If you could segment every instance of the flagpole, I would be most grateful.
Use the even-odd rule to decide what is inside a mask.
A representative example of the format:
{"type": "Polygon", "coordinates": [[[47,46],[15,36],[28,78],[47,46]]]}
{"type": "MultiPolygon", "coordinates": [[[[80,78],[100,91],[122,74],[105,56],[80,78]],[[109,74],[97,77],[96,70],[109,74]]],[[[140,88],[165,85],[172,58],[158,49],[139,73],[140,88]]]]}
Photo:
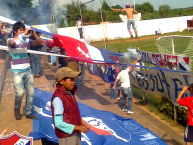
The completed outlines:
{"type": "Polygon", "coordinates": [[[105,38],[106,40],[105,35],[104,29],[103,18],[102,11],[101,0],[99,0],[100,7],[101,15],[102,25],[103,29],[103,33],[105,46],[105,50],[107,50],[106,42],[105,38]]]}

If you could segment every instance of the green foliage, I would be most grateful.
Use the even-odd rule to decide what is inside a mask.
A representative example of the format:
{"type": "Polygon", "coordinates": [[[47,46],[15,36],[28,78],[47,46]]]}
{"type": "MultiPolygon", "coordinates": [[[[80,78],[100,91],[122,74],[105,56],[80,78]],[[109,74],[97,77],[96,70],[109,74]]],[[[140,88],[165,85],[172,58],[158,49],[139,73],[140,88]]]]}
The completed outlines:
{"type": "MultiPolygon", "coordinates": [[[[154,10],[154,7],[148,2],[146,2],[142,4],[136,4],[135,9],[136,7],[136,11],[142,14],[142,15],[141,19],[144,20],[155,19],[172,17],[183,16],[192,15],[193,11],[193,8],[179,9],[171,9],[169,5],[160,5],[158,11],[154,10]]],[[[90,9],[85,5],[81,5],[80,7],[80,2],[78,1],[74,1],[70,4],[66,5],[66,7],[67,11],[62,13],[67,16],[68,26],[75,26],[76,22],[78,16],[80,16],[80,8],[81,6],[82,19],[83,23],[94,22],[96,23],[94,24],[98,24],[102,21],[101,18],[101,14],[100,9],[96,11],[90,9]]],[[[120,14],[124,14],[125,15],[127,13],[120,11],[112,11],[109,6],[106,0],[104,0],[102,3],[102,9],[101,7],[103,17],[103,21],[116,22],[121,22],[121,20],[119,16],[120,14]]],[[[112,6],[112,8],[117,9],[125,9],[119,5],[114,5],[116,6],[112,6]]]]}
{"type": "MultiPolygon", "coordinates": [[[[163,113],[168,117],[172,119],[174,118],[174,107],[172,103],[166,98],[162,97],[161,101],[158,106],[158,110],[163,113]]],[[[188,116],[187,111],[185,108],[178,107],[177,110],[178,122],[182,124],[182,125],[186,125],[188,116]]]]}
{"type": "Polygon", "coordinates": [[[105,0],[104,0],[102,4],[102,11],[110,11],[111,10],[109,6],[105,0]]]}
{"type": "Polygon", "coordinates": [[[158,110],[166,115],[170,118],[173,118],[174,117],[174,113],[172,112],[174,112],[173,105],[167,98],[162,97],[160,104],[158,106],[158,110]]]}
{"type": "Polygon", "coordinates": [[[159,7],[159,11],[158,11],[161,16],[161,17],[166,18],[170,16],[171,10],[170,6],[166,5],[162,5],[160,6],[159,7]]]}
{"type": "MultiPolygon", "coordinates": [[[[76,22],[78,16],[80,16],[80,8],[79,7],[80,3],[78,1],[76,2],[73,1],[71,4],[66,5],[67,11],[66,10],[66,15],[68,23],[68,26],[75,26],[76,22]]],[[[85,8],[87,7],[82,5],[81,8],[83,12],[85,10],[83,9],[87,9],[85,8]]]]}
{"type": "Polygon", "coordinates": [[[183,108],[178,107],[178,122],[179,122],[184,125],[187,123],[188,115],[187,110],[183,108]]]}
{"type": "MultiPolygon", "coordinates": [[[[96,23],[94,24],[98,24],[102,21],[101,18],[101,14],[100,10],[96,11],[91,10],[84,5],[80,5],[80,3],[78,1],[76,2],[73,1],[72,3],[65,6],[67,9],[67,11],[62,13],[66,15],[68,23],[68,26],[75,26],[76,24],[77,17],[80,16],[80,11],[82,15],[82,19],[83,23],[94,22],[96,23]],[[81,6],[81,10],[80,8],[81,6]]],[[[121,18],[120,20],[119,14],[126,14],[123,12],[112,11],[109,6],[106,2],[107,1],[103,1],[102,8],[103,21],[117,22],[121,22],[121,18]]],[[[123,8],[119,5],[117,5],[112,8],[123,8]]]]}
{"type": "Polygon", "coordinates": [[[145,3],[138,5],[136,5],[136,10],[139,12],[144,14],[153,12],[154,10],[153,6],[148,2],[145,2],[145,3]]]}

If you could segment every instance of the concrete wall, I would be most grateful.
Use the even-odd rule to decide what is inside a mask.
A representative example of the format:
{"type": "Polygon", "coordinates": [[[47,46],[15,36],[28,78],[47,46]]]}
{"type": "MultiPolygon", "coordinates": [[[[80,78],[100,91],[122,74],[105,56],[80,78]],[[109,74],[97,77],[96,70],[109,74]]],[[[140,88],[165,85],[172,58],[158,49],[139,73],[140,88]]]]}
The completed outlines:
{"type": "MultiPolygon", "coordinates": [[[[138,35],[141,36],[150,35],[154,35],[156,30],[160,29],[162,33],[174,32],[178,31],[182,31],[187,28],[187,20],[191,20],[193,17],[193,16],[185,16],[181,17],[177,17],[160,19],[144,20],[136,22],[136,24],[138,31],[138,35]]],[[[104,40],[104,37],[108,39],[125,38],[126,38],[130,37],[129,33],[127,30],[127,24],[126,22],[123,22],[119,23],[110,23],[102,25],[92,25],[84,26],[84,35],[85,39],[92,41],[104,40]]],[[[75,38],[76,39],[80,39],[78,29],[75,27],[69,27],[65,28],[58,28],[58,34],[75,38]]],[[[133,35],[134,33],[132,29],[133,35]]]]}

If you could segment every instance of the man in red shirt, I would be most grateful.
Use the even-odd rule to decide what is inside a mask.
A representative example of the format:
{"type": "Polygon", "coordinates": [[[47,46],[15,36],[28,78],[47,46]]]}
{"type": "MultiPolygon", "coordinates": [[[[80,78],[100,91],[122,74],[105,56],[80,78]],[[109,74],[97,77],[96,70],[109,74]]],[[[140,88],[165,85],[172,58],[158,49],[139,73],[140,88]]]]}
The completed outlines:
{"type": "Polygon", "coordinates": [[[190,93],[193,93],[193,83],[191,84],[189,85],[191,86],[185,86],[179,95],[176,101],[179,102],[179,105],[182,105],[187,107],[188,109],[188,120],[186,130],[185,128],[184,140],[186,143],[186,145],[190,145],[191,142],[193,142],[193,97],[180,98],[184,95],[183,94],[188,90],[192,92],[190,93]]]}

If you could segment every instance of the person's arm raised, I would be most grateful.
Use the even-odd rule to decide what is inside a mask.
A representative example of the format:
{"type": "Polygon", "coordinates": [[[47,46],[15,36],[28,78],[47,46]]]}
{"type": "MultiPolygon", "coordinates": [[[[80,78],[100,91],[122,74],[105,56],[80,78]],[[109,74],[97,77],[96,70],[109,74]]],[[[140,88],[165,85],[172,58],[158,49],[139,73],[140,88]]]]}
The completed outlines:
{"type": "Polygon", "coordinates": [[[137,13],[137,12],[134,8],[134,13],[138,14],[137,13]]]}
{"type": "MultiPolygon", "coordinates": [[[[140,60],[139,56],[136,61],[131,64],[134,65],[140,60]]],[[[132,70],[132,67],[134,66],[128,66],[129,69],[132,70]]]]}
{"type": "Polygon", "coordinates": [[[185,86],[181,92],[180,93],[177,99],[176,98],[176,102],[180,102],[179,101],[183,95],[189,88],[189,86],[185,86]]]}
{"type": "Polygon", "coordinates": [[[35,40],[33,43],[33,46],[38,46],[42,45],[42,41],[38,35],[36,34],[34,29],[27,29],[25,32],[25,35],[30,33],[27,33],[30,31],[28,30],[32,30],[33,31],[32,35],[34,36],[35,40]]]}
{"type": "Polygon", "coordinates": [[[125,11],[125,9],[115,9],[111,8],[112,11],[125,11]]]}

